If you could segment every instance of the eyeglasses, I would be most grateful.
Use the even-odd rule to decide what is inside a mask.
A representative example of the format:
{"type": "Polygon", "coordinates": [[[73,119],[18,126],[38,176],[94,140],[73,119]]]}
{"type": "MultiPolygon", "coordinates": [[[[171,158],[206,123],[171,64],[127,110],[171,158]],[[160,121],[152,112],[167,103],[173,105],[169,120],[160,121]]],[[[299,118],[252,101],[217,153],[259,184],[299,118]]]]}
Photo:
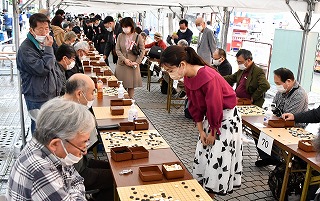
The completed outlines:
{"type": "Polygon", "coordinates": [[[86,148],[84,149],[82,149],[72,143],[68,140],[65,141],[67,142],[74,147],[79,150],[84,154],[87,150],[87,146],[89,145],[89,141],[87,142],[86,143],[86,148]]]}
{"type": "Polygon", "coordinates": [[[237,59],[237,63],[240,64],[244,64],[246,61],[247,60],[243,61],[238,61],[237,59]]]}

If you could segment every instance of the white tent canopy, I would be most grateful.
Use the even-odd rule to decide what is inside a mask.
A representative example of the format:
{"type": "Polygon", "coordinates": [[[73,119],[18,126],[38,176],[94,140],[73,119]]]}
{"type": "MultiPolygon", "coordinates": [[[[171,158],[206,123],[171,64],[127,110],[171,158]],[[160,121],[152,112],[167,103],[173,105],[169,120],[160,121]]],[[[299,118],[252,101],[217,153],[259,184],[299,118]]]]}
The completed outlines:
{"type": "MultiPolygon", "coordinates": [[[[230,9],[234,8],[238,11],[263,12],[280,12],[291,11],[287,5],[285,0],[222,0],[204,0],[200,1],[188,0],[149,0],[145,1],[141,0],[107,0],[109,1],[101,0],[69,0],[65,1],[58,0],[55,4],[68,5],[66,9],[67,11],[76,12],[84,11],[89,12],[120,12],[141,11],[155,10],[162,7],[165,11],[170,12],[169,6],[170,7],[175,10],[179,10],[183,6],[186,12],[202,12],[200,13],[208,12],[212,12],[213,8],[216,12],[218,7],[229,7],[230,9]]],[[[293,10],[297,11],[306,12],[307,10],[307,2],[303,0],[290,0],[289,3],[293,10]]],[[[317,5],[315,11],[315,12],[320,11],[319,5],[317,5]]]]}

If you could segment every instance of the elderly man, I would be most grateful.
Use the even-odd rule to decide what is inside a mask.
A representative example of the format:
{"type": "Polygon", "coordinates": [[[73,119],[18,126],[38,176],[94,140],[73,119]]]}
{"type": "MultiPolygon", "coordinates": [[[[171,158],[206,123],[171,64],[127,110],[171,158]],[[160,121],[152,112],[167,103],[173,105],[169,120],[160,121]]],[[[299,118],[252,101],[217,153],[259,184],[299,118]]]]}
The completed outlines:
{"type": "Polygon", "coordinates": [[[154,42],[145,45],[145,48],[152,48],[153,46],[157,46],[163,49],[164,51],[167,47],[166,43],[162,40],[162,36],[161,33],[157,32],[154,35],[154,42]]]}
{"type": "Polygon", "coordinates": [[[229,84],[232,85],[236,82],[236,94],[238,98],[246,98],[251,99],[252,104],[262,107],[264,100],[264,94],[270,87],[270,85],[266,78],[265,74],[262,69],[255,65],[253,61],[252,54],[249,50],[242,49],[237,52],[236,56],[239,67],[238,71],[231,75],[223,76],[229,84]]]}
{"type": "Polygon", "coordinates": [[[231,75],[232,73],[232,67],[231,65],[226,58],[226,53],[223,49],[219,48],[213,53],[213,62],[212,62],[214,67],[216,67],[219,72],[222,76],[231,75]]]}
{"type": "MultiPolygon", "coordinates": [[[[52,46],[53,42],[53,38],[49,34],[49,26],[50,22],[44,14],[36,13],[31,16],[29,20],[30,25],[30,29],[26,39],[24,40],[19,49],[17,55],[17,67],[20,73],[22,81],[22,93],[23,93],[28,111],[39,109],[44,103],[53,98],[60,95],[62,87],[61,81],[56,76],[62,73],[56,64],[56,60],[52,46]]],[[[35,123],[32,119],[31,124],[31,132],[33,133],[35,129],[35,123]]]]}
{"type": "Polygon", "coordinates": [[[65,76],[66,74],[66,79],[69,79],[73,74],[80,73],[84,73],[83,66],[81,61],[86,58],[87,53],[88,55],[89,50],[89,46],[87,42],[86,41],[82,41],[77,43],[74,45],[74,50],[76,51],[75,64],[74,68],[71,69],[66,71],[65,76]]]}
{"type": "MultiPolygon", "coordinates": [[[[304,112],[308,110],[308,97],[305,91],[299,84],[295,79],[293,73],[289,69],[283,68],[279,68],[274,71],[274,81],[276,85],[278,91],[273,100],[274,105],[272,109],[274,114],[279,117],[281,117],[283,113],[297,113],[304,112]]],[[[261,160],[257,160],[255,163],[256,166],[259,167],[270,165],[275,165],[279,163],[279,160],[277,156],[273,154],[271,156],[267,154],[258,148],[257,149],[261,160]]],[[[273,150],[279,150],[274,144],[273,150]]],[[[296,124],[296,126],[306,126],[303,124],[296,124]]],[[[257,145],[257,140],[255,140],[255,141],[257,145]]]]}
{"type": "Polygon", "coordinates": [[[105,35],[104,33],[104,39],[106,42],[105,48],[104,51],[104,58],[107,65],[109,66],[109,63],[108,58],[110,53],[112,53],[113,59],[113,63],[116,64],[118,59],[118,57],[115,50],[116,44],[116,40],[118,36],[122,31],[120,24],[114,21],[113,17],[109,16],[108,16],[104,19],[103,24],[107,31],[105,35]]]}
{"type": "Polygon", "coordinates": [[[85,188],[83,182],[83,178],[77,172],[73,166],[73,164],[78,162],[87,152],[87,144],[89,139],[90,133],[94,128],[95,123],[93,115],[83,106],[79,104],[59,98],[55,98],[43,105],[39,113],[37,120],[37,128],[33,138],[25,147],[14,164],[10,175],[7,196],[7,200],[85,200],[85,188]]]}
{"type": "MultiPolygon", "coordinates": [[[[100,191],[96,194],[94,194],[95,201],[113,200],[113,179],[112,174],[109,163],[105,161],[101,161],[92,159],[88,159],[85,155],[79,163],[75,164],[75,168],[84,179],[84,184],[87,190],[92,190],[99,189],[100,191]]],[[[94,100],[94,95],[95,85],[91,78],[87,75],[78,73],[71,76],[67,82],[66,87],[66,94],[64,95],[64,99],[73,101],[87,106],[92,113],[91,107],[94,100]]],[[[97,130],[94,130],[91,134],[90,139],[90,143],[95,143],[97,140],[97,130]]]]}
{"type": "Polygon", "coordinates": [[[197,52],[200,57],[209,65],[211,65],[214,51],[216,50],[216,42],[213,31],[206,27],[206,24],[203,18],[200,17],[196,19],[195,23],[198,30],[200,31],[198,39],[198,43],[197,52]]]}

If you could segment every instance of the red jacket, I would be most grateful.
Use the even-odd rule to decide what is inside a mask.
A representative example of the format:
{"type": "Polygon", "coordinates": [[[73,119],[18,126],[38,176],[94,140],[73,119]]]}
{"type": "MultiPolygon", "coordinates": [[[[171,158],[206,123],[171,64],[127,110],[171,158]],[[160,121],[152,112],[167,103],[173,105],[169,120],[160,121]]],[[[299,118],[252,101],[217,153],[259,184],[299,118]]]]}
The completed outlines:
{"type": "MultiPolygon", "coordinates": [[[[161,40],[159,41],[157,46],[161,47],[164,51],[167,47],[167,46],[163,40],[161,40]]],[[[146,47],[144,48],[150,48],[156,45],[157,42],[153,42],[144,46],[146,47]]]]}

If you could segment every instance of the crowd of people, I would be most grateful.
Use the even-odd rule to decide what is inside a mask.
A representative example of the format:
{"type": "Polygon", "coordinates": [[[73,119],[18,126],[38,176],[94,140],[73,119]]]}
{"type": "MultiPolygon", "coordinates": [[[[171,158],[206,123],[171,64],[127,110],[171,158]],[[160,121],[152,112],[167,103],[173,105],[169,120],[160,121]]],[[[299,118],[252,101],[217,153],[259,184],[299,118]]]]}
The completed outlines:
{"type": "MultiPolygon", "coordinates": [[[[253,105],[262,107],[266,91],[271,87],[263,70],[255,64],[251,52],[244,49],[239,50],[236,55],[239,70],[232,74],[232,67],[228,61],[226,51],[217,47],[214,32],[208,28],[203,18],[197,18],[195,23],[200,33],[196,51],[190,45],[193,33],[188,27],[188,21],[183,19],[179,23],[179,30],[171,35],[169,41],[164,41],[161,33],[155,33],[152,41],[147,30],[142,31],[135,23],[131,17],[123,17],[119,22],[109,15],[102,20],[100,15],[90,14],[90,18],[84,18],[77,24],[66,22],[64,10],[57,10],[54,17],[50,20],[50,14],[46,9],[39,12],[32,15],[29,20],[30,28],[26,38],[21,45],[17,54],[17,65],[22,81],[22,90],[28,111],[39,110],[36,122],[32,120],[31,127],[33,138],[24,149],[15,163],[9,181],[8,195],[9,200],[59,200],[70,199],[85,200],[85,190],[100,189],[95,195],[95,200],[113,200],[113,185],[112,174],[108,162],[89,159],[85,156],[89,139],[94,135],[99,135],[91,107],[94,100],[95,85],[89,76],[84,74],[82,63],[89,51],[88,41],[92,41],[96,50],[103,56],[108,66],[110,53],[115,64],[115,75],[127,90],[130,98],[134,98],[134,89],[142,86],[140,66],[147,50],[156,47],[163,49],[159,63],[172,79],[183,81],[188,102],[188,110],[198,129],[199,139],[197,143],[193,166],[193,175],[209,194],[225,195],[232,192],[233,188],[241,185],[242,167],[242,123],[241,116],[236,107],[237,98],[248,98],[253,105]]],[[[302,123],[319,122],[319,109],[307,112],[308,101],[306,93],[296,80],[289,69],[280,68],[274,71],[274,80],[278,90],[273,102],[276,115],[302,123]]],[[[277,164],[280,159],[267,155],[258,149],[261,160],[255,162],[258,167],[277,164]]]]}

